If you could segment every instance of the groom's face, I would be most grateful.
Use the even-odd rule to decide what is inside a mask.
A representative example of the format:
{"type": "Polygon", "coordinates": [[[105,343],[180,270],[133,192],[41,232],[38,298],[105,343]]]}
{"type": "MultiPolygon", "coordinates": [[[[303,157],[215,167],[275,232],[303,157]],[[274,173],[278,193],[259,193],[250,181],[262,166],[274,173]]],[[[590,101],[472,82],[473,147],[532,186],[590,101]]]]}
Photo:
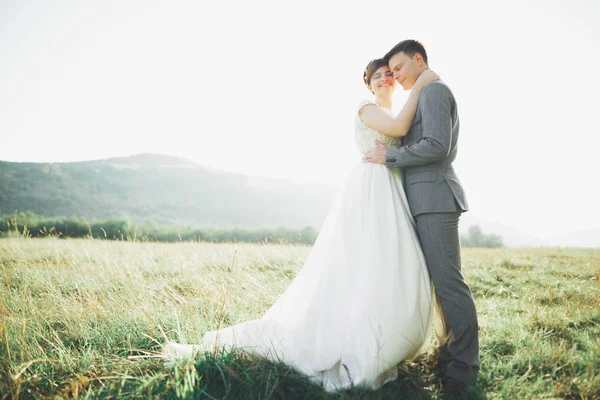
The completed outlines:
{"type": "Polygon", "coordinates": [[[394,78],[403,88],[405,90],[410,90],[414,85],[417,79],[422,72],[419,61],[420,54],[416,54],[412,58],[403,52],[399,52],[392,56],[389,61],[389,69],[393,72],[394,78]]]}

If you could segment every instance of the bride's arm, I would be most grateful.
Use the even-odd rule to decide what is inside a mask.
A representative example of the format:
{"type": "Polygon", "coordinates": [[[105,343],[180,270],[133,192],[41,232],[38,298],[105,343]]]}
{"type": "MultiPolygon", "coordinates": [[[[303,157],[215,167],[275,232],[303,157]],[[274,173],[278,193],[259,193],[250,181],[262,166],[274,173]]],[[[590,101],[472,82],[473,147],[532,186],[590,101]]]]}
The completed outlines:
{"type": "Polygon", "coordinates": [[[372,104],[367,104],[359,110],[359,118],[370,127],[387,136],[401,137],[407,134],[413,122],[422,89],[428,84],[439,79],[439,76],[430,70],[426,70],[419,77],[415,83],[407,100],[401,111],[395,118],[376,105],[372,104]]]}

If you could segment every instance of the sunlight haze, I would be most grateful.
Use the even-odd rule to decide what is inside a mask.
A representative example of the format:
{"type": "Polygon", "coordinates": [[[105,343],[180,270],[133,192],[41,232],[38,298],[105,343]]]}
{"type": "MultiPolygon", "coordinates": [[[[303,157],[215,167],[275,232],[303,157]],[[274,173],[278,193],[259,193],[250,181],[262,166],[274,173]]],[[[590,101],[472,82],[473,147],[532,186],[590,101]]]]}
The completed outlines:
{"type": "MultiPolygon", "coordinates": [[[[597,191],[600,132],[598,125],[600,53],[600,4],[597,0],[548,1],[435,1],[411,2],[239,1],[217,2],[195,1],[7,1],[0,2],[0,160],[39,162],[81,161],[151,152],[185,157],[204,166],[258,176],[281,177],[297,182],[317,182],[340,186],[353,164],[361,160],[354,143],[353,120],[358,102],[370,96],[361,79],[367,61],[381,56],[401,39],[418,39],[426,46],[431,68],[450,86],[457,100],[461,125],[457,171],[467,192],[472,217],[504,224],[544,239],[574,231],[600,228],[597,191]]],[[[394,108],[398,111],[407,95],[398,86],[394,108]]]]}

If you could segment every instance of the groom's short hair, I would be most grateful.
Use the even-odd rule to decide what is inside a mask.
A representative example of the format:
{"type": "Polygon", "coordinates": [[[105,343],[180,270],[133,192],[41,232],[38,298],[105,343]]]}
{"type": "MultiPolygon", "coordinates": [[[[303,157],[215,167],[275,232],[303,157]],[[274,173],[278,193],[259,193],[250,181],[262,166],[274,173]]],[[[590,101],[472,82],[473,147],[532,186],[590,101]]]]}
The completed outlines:
{"type": "Polygon", "coordinates": [[[384,57],[387,62],[396,54],[402,52],[412,58],[416,53],[422,54],[421,55],[426,64],[428,64],[428,59],[426,51],[422,43],[418,42],[420,41],[410,39],[402,41],[395,45],[384,57]]]}

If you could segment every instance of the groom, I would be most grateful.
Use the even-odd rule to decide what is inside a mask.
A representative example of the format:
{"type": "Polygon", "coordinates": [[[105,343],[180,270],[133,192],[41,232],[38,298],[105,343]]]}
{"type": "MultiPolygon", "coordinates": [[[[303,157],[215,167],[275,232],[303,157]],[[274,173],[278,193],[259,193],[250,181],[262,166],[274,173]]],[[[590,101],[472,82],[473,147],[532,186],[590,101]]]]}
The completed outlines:
{"type": "MultiPolygon", "coordinates": [[[[456,396],[467,390],[467,386],[474,383],[479,367],[478,344],[478,324],[475,306],[470,289],[462,276],[458,227],[460,214],[468,210],[465,194],[452,165],[456,157],[459,131],[459,121],[456,102],[451,91],[442,81],[434,81],[422,90],[416,114],[411,128],[399,148],[389,148],[378,142],[374,150],[363,157],[365,162],[384,164],[391,168],[402,167],[404,174],[404,186],[412,214],[416,221],[418,233],[431,278],[443,312],[449,341],[441,348],[439,363],[448,362],[444,384],[444,393],[448,396],[456,396]]],[[[421,73],[428,68],[426,51],[420,42],[413,40],[405,40],[393,47],[384,57],[399,84],[406,90],[410,90],[421,73]]]]}

